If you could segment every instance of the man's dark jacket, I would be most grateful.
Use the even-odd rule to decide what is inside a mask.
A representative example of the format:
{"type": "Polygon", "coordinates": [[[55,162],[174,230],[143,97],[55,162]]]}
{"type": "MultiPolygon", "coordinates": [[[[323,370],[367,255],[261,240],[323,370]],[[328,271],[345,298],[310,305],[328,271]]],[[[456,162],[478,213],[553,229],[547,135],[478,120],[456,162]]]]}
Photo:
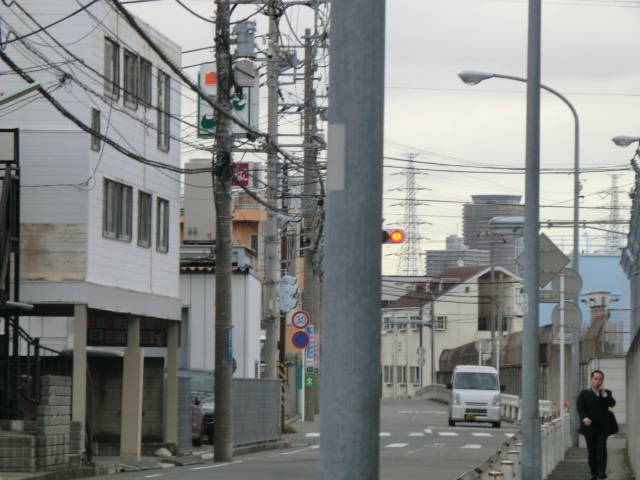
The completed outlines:
{"type": "Polygon", "coordinates": [[[601,431],[608,433],[613,433],[614,427],[613,423],[611,419],[613,415],[610,413],[609,408],[613,408],[616,403],[610,390],[606,390],[607,397],[598,395],[590,388],[581,391],[578,397],[577,406],[580,422],[580,426],[579,433],[586,435],[598,434],[601,431]],[[586,426],[583,421],[587,416],[592,422],[591,426],[586,426]]]}

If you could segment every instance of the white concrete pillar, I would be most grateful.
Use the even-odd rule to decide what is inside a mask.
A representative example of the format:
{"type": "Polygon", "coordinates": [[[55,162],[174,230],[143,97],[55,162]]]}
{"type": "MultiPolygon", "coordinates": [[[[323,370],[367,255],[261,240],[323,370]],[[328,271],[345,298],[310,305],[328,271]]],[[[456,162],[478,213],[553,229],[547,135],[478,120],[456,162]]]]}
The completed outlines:
{"type": "Polygon", "coordinates": [[[165,442],[177,443],[178,439],[178,355],[179,332],[180,322],[169,321],[168,325],[166,379],[166,387],[165,396],[166,402],[165,417],[165,442]]]}
{"type": "Polygon", "coordinates": [[[73,330],[73,340],[72,395],[72,420],[81,423],[81,428],[82,450],[84,451],[85,440],[86,406],[87,384],[87,319],[88,315],[87,310],[87,305],[83,304],[76,304],[74,307],[73,330]]]}
{"type": "Polygon", "coordinates": [[[120,462],[138,462],[141,457],[141,437],[144,359],[144,350],[139,347],[140,341],[140,317],[130,317],[128,324],[127,346],[124,351],[123,374],[123,387],[121,413],[120,462]]]}

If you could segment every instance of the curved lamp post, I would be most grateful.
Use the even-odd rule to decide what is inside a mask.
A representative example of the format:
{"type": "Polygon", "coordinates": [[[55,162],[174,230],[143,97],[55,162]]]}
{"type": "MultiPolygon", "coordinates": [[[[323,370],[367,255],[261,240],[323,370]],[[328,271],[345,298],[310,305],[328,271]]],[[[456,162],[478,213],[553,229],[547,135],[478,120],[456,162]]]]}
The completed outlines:
{"type": "MultiPolygon", "coordinates": [[[[577,113],[572,104],[561,94],[555,90],[541,83],[540,88],[553,94],[562,100],[569,108],[574,118],[575,125],[574,146],[574,199],[573,238],[573,253],[571,261],[571,265],[574,270],[579,271],[579,194],[580,190],[579,175],[579,121],[577,113]]],[[[465,84],[472,85],[476,85],[485,80],[493,78],[499,78],[518,81],[526,83],[528,79],[514,76],[475,71],[464,71],[457,74],[465,84]]]]}
{"type": "MultiPolygon", "coordinates": [[[[573,253],[571,263],[572,268],[577,272],[579,271],[579,194],[580,190],[579,177],[579,121],[577,113],[572,104],[559,92],[540,83],[540,88],[553,94],[562,100],[569,108],[574,118],[575,127],[574,142],[574,183],[573,253]]],[[[462,81],[469,85],[475,85],[487,79],[498,78],[528,83],[526,78],[507,75],[473,71],[463,71],[458,74],[462,81]]],[[[578,335],[574,334],[572,342],[572,354],[570,391],[572,400],[577,398],[579,386],[579,342],[578,335]]],[[[571,401],[570,409],[571,442],[574,447],[578,447],[577,418],[577,412],[575,401],[571,401]]],[[[564,391],[561,385],[561,410],[564,411],[564,391]]],[[[564,366],[564,361],[562,361],[561,370],[564,366]]],[[[560,385],[565,384],[563,379],[560,385]]]]}

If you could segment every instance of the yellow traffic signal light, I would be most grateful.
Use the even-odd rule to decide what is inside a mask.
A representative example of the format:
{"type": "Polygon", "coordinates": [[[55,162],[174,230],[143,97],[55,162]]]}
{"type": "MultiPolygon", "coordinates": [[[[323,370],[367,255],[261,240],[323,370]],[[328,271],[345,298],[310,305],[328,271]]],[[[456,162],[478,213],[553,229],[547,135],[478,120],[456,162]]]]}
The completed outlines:
{"type": "Polygon", "coordinates": [[[384,229],[382,232],[382,242],[383,244],[387,243],[391,243],[395,244],[402,243],[405,235],[403,230],[397,229],[384,229]]]}

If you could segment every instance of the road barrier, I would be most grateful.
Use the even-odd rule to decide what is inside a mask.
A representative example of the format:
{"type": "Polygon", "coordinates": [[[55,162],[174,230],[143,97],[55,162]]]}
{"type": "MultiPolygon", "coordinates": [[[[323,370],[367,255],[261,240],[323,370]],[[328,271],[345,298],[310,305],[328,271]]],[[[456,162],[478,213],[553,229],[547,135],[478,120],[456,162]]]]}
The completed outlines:
{"type": "MultiPolygon", "coordinates": [[[[517,432],[514,436],[501,445],[494,455],[482,464],[457,479],[458,480],[488,480],[498,478],[505,480],[520,480],[522,476],[522,466],[521,457],[522,453],[521,432],[517,432]]],[[[563,460],[570,443],[570,426],[569,415],[565,414],[564,418],[555,418],[544,423],[541,427],[541,464],[542,480],[547,479],[559,462],[563,460]]]]}

